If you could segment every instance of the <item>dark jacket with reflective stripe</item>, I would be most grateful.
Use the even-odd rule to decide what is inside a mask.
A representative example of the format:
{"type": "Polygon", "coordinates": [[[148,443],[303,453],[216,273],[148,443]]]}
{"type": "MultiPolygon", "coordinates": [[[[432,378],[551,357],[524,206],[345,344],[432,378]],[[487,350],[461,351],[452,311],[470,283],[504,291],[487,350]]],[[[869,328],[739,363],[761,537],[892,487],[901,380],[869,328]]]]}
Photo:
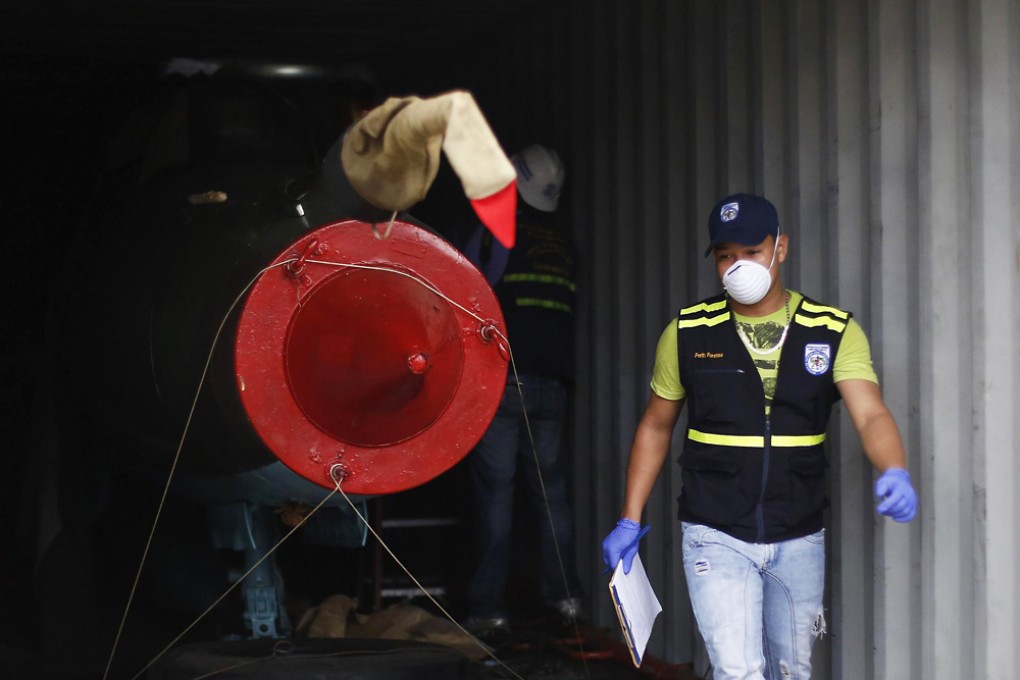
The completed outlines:
{"type": "Polygon", "coordinates": [[[822,528],[822,511],[827,506],[825,471],[827,464],[822,445],[832,406],[840,398],[832,378],[832,369],[850,313],[804,299],[792,313],[792,321],[781,354],[770,416],[766,419],[764,387],[752,358],[737,333],[727,298],[721,295],[680,311],[678,318],[678,346],[680,378],[686,392],[688,431],[681,459],[683,489],[678,500],[680,520],[710,525],[747,542],[774,542],[807,535],[822,528]]]}
{"type": "MultiPolygon", "coordinates": [[[[494,288],[502,307],[515,364],[519,373],[551,376],[572,380],[574,364],[574,340],[575,268],[572,242],[565,231],[553,227],[537,226],[529,220],[519,222],[516,243],[510,254],[504,274],[494,288]]],[[[527,214],[521,214],[522,220],[527,218],[527,214]]]]}

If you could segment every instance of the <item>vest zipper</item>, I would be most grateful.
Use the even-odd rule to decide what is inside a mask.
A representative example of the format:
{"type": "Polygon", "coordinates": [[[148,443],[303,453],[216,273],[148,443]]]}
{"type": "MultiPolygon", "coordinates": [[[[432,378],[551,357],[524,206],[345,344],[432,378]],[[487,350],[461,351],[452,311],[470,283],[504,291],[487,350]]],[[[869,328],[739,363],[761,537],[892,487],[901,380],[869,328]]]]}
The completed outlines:
{"type": "MultiPolygon", "coordinates": [[[[771,442],[771,412],[769,408],[765,416],[765,430],[762,466],[762,477],[761,488],[758,505],[756,511],[757,543],[765,543],[764,500],[769,477],[771,442]]],[[[785,347],[779,350],[780,354],[776,363],[776,383],[773,393],[773,401],[778,391],[778,382],[780,375],[780,367],[785,347]]],[[[762,393],[764,399],[764,384],[762,384],[762,393]]]]}
{"type": "Polygon", "coordinates": [[[758,505],[756,511],[757,535],[757,543],[764,543],[765,533],[763,505],[764,507],[764,498],[768,481],[768,472],[770,464],[771,432],[770,416],[766,416],[765,423],[765,437],[763,450],[762,473],[762,479],[758,505]]]}

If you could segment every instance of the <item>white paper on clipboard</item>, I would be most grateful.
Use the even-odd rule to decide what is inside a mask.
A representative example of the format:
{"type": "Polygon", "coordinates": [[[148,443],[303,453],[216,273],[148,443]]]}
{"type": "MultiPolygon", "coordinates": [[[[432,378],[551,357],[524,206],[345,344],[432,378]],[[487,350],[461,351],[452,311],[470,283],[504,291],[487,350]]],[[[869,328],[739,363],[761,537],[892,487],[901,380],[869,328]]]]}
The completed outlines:
{"type": "Polygon", "coordinates": [[[617,566],[609,584],[610,593],[619,618],[621,627],[635,666],[639,667],[656,618],[662,609],[649,581],[639,555],[636,555],[629,574],[624,574],[622,560],[617,566]]]}

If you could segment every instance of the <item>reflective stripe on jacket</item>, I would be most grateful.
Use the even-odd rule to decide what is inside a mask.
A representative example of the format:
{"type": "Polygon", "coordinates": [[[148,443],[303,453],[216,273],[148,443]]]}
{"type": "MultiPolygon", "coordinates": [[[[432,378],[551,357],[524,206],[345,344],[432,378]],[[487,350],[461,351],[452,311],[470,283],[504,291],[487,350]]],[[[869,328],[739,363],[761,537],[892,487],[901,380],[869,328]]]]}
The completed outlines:
{"type": "Polygon", "coordinates": [[[840,398],[832,377],[832,369],[850,313],[804,298],[792,314],[791,324],[779,360],[777,380],[769,417],[765,413],[765,396],[762,380],[750,354],[739,337],[727,298],[721,295],[680,310],[677,326],[680,379],[686,390],[688,429],[681,459],[683,488],[678,501],[680,519],[714,526],[744,541],[773,542],[810,534],[822,528],[822,511],[827,506],[825,471],[827,464],[822,444],[833,404],[840,398]]]}

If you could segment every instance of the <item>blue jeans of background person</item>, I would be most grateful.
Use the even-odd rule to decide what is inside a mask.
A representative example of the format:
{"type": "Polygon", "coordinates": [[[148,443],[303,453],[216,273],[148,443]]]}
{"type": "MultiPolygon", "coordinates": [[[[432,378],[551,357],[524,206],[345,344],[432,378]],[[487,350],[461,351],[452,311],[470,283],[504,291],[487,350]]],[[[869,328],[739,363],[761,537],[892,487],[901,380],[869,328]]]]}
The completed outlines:
{"type": "Polygon", "coordinates": [[[811,649],[816,638],[826,631],[822,605],[825,565],[824,530],[805,537],[769,544],[746,543],[718,530],[701,525],[683,523],[683,563],[693,609],[713,667],[715,680],[761,679],[774,680],[807,680],[811,673],[811,649]]]}
{"type": "Polygon", "coordinates": [[[531,553],[538,560],[540,593],[549,604],[580,595],[574,562],[574,535],[561,460],[561,438],[566,412],[567,390],[561,379],[523,374],[520,381],[534,442],[534,454],[529,439],[517,385],[508,384],[495,417],[470,457],[474,518],[474,545],[476,568],[468,589],[468,603],[471,616],[478,618],[507,617],[505,593],[511,556],[513,505],[517,478],[523,483],[528,501],[535,513],[538,529],[537,550],[531,553]],[[536,453],[548,499],[548,515],[536,466],[536,453]],[[553,528],[566,573],[566,587],[553,540],[553,528]]]}

